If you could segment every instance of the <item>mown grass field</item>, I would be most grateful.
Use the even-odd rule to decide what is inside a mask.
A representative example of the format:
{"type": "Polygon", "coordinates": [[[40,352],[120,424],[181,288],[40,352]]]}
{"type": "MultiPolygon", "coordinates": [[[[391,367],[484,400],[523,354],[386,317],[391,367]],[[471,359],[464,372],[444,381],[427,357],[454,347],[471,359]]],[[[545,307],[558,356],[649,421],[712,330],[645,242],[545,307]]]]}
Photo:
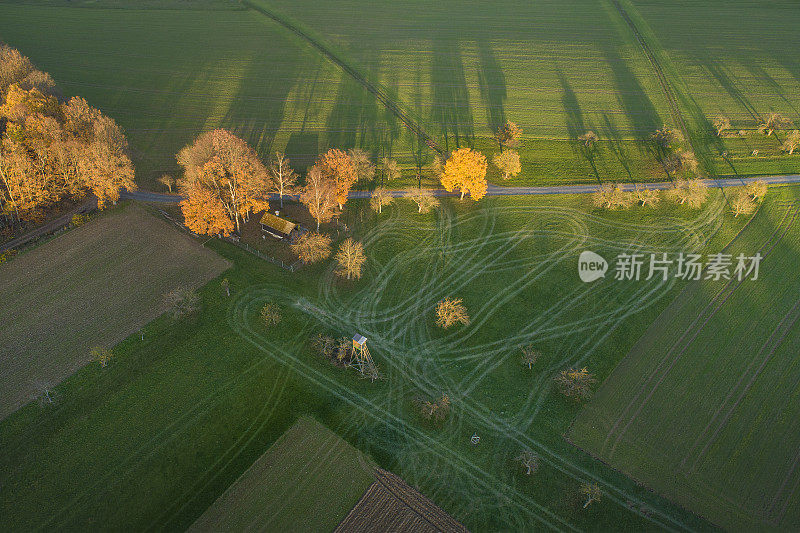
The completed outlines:
{"type": "Polygon", "coordinates": [[[580,282],[575,268],[579,252],[588,248],[608,257],[625,250],[651,251],[722,248],[746,221],[732,218],[718,190],[703,209],[695,212],[666,202],[656,209],[609,213],[590,208],[588,197],[492,198],[477,204],[446,199],[440,213],[419,216],[408,201],[399,201],[378,217],[357,202],[348,205],[343,219],[366,248],[368,261],[363,279],[350,283],[337,280],[330,262],[290,274],[218,240],[207,244],[235,264],[229,272],[231,298],[215,280],[202,290],[203,311],[194,321],[178,322],[165,315],[117,347],[117,356],[108,368],[85,367],[57,388],[58,403],[47,408],[32,403],[0,424],[0,470],[5,474],[0,499],[0,529],[181,529],[193,523],[300,415],[309,414],[419,490],[470,529],[707,529],[709,524],[657,496],[572,446],[562,438],[581,407],[554,392],[552,377],[566,366],[587,366],[603,380],[680,289],[672,281],[632,283],[622,287],[610,280],[587,285],[580,282]],[[374,383],[360,379],[352,369],[337,369],[312,352],[309,340],[320,331],[338,336],[366,334],[374,358],[385,378],[374,383]],[[463,297],[472,319],[471,326],[444,331],[434,326],[434,303],[446,296],[463,297]],[[452,416],[439,428],[423,420],[414,409],[415,398],[435,399],[445,392],[452,400],[452,416]],[[541,455],[541,470],[530,479],[513,459],[525,447],[541,455]],[[604,499],[585,510],[577,488],[588,479],[603,485],[604,499]],[[268,331],[261,325],[259,311],[269,301],[282,308],[283,322],[268,331]],[[533,342],[544,354],[531,372],[520,364],[520,347],[533,342]],[[469,443],[473,433],[482,437],[478,446],[469,443]]]}
{"type": "Polygon", "coordinates": [[[178,287],[194,288],[203,285],[228,267],[229,263],[211,251],[203,248],[175,228],[134,206],[126,206],[99,217],[0,266],[0,384],[0,419],[7,416],[47,387],[51,388],[88,361],[90,349],[95,346],[110,348],[164,312],[163,295],[178,287]]]}
{"type": "Polygon", "coordinates": [[[800,527],[800,509],[796,489],[800,481],[797,465],[800,447],[798,391],[800,330],[796,324],[800,307],[800,286],[796,274],[800,233],[798,229],[798,189],[778,189],[729,249],[732,254],[764,254],[758,281],[701,281],[686,287],[645,333],[576,421],[568,436],[579,446],[664,495],[729,530],[794,530],[800,527]]]}
{"type": "Polygon", "coordinates": [[[248,530],[271,531],[333,531],[375,480],[375,463],[318,422],[308,417],[302,417],[285,433],[238,479],[224,493],[192,526],[188,531],[241,531],[248,530]]]}

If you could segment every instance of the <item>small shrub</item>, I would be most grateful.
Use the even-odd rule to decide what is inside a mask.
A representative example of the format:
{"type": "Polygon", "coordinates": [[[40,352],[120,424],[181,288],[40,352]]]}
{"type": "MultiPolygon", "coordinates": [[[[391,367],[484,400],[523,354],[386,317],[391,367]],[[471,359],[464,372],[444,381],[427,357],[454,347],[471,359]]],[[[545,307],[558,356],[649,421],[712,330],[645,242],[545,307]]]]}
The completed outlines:
{"type": "Polygon", "coordinates": [[[276,304],[272,303],[266,303],[262,308],[260,313],[262,321],[267,328],[268,328],[277,324],[282,320],[280,309],[276,304]]]}
{"type": "Polygon", "coordinates": [[[71,223],[73,227],[78,227],[83,225],[90,220],[90,216],[87,214],[81,214],[79,213],[72,216],[71,223]]]}

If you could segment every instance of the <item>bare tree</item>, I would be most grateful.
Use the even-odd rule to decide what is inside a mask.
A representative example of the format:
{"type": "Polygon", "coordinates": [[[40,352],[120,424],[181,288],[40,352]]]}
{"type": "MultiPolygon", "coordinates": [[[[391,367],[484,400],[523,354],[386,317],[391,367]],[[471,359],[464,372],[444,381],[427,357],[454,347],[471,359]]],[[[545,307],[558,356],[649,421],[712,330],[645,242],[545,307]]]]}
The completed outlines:
{"type": "Polygon", "coordinates": [[[317,262],[325,259],[329,257],[332,251],[331,247],[332,241],[329,236],[323,234],[310,232],[302,235],[295,244],[290,245],[291,250],[296,254],[303,263],[308,264],[317,262]]]}
{"type": "Polygon", "coordinates": [[[731,202],[731,210],[734,214],[735,218],[742,214],[751,214],[755,212],[757,205],[753,199],[745,190],[741,190],[734,198],[731,202]]]}
{"type": "Polygon", "coordinates": [[[356,176],[356,181],[365,180],[369,180],[373,178],[375,174],[375,167],[371,160],[370,155],[365,150],[357,148],[353,148],[347,151],[355,168],[356,176]]]}
{"type": "Polygon", "coordinates": [[[640,188],[637,186],[634,192],[634,195],[637,201],[643,206],[649,206],[654,207],[660,202],[661,198],[660,194],[658,190],[652,189],[640,188]]]}
{"type": "Polygon", "coordinates": [[[172,192],[173,188],[175,184],[175,178],[168,174],[165,174],[158,178],[159,183],[163,185],[168,188],[170,195],[172,192]]]}
{"type": "Polygon", "coordinates": [[[667,190],[668,195],[680,204],[685,204],[693,208],[700,208],[708,196],[708,189],[705,183],[697,179],[684,180],[683,178],[675,181],[674,188],[667,190]]]}
{"type": "Polygon", "coordinates": [[[495,135],[495,137],[500,147],[501,153],[504,148],[514,148],[519,144],[523,132],[522,128],[513,122],[507,122],[499,127],[495,135]]]}
{"type": "Polygon", "coordinates": [[[447,297],[437,303],[436,307],[437,325],[445,329],[457,323],[468,325],[470,321],[466,308],[463,303],[463,299],[447,297]]]}
{"type": "Polygon", "coordinates": [[[394,197],[392,195],[387,189],[382,187],[377,187],[373,192],[370,200],[370,204],[371,208],[379,213],[382,213],[382,208],[390,204],[394,201],[394,197]]]}
{"type": "Polygon", "coordinates": [[[191,289],[180,287],[166,294],[164,298],[166,306],[171,312],[174,318],[182,318],[190,315],[199,310],[200,303],[200,299],[197,293],[191,289]]]}
{"type": "Polygon", "coordinates": [[[540,463],[539,456],[529,450],[524,450],[514,459],[518,462],[526,469],[526,475],[530,475],[534,474],[538,471],[540,463]]]}
{"type": "Polygon", "coordinates": [[[442,422],[447,418],[450,408],[450,402],[448,394],[444,394],[438,401],[422,400],[417,400],[418,406],[423,417],[429,420],[433,420],[437,422],[442,422]]]}
{"type": "Polygon", "coordinates": [[[542,354],[532,346],[534,345],[529,345],[522,348],[522,364],[528,367],[530,370],[542,354]]]}
{"type": "Polygon", "coordinates": [[[715,129],[717,136],[722,136],[725,131],[731,129],[731,123],[730,119],[724,116],[720,115],[715,117],[713,121],[713,125],[715,129]]]}
{"type": "Polygon", "coordinates": [[[656,145],[658,147],[662,149],[669,149],[674,147],[675,145],[683,140],[681,133],[677,130],[665,126],[663,128],[655,130],[651,135],[651,139],[656,145]]]}
{"type": "Polygon", "coordinates": [[[581,484],[580,489],[580,493],[587,499],[583,506],[584,509],[588,507],[592,502],[597,502],[601,500],[603,493],[600,487],[595,483],[589,483],[585,482],[581,484]]]}
{"type": "Polygon", "coordinates": [[[112,358],[113,356],[112,352],[106,348],[99,346],[94,346],[90,351],[90,359],[99,363],[101,368],[105,368],[112,358]]]}
{"type": "Polygon", "coordinates": [[[297,191],[297,175],[290,165],[290,160],[284,156],[282,152],[276,152],[276,156],[274,160],[270,162],[268,171],[272,179],[273,192],[279,195],[280,207],[283,210],[283,196],[295,194],[297,191]]]}
{"type": "Polygon", "coordinates": [[[756,181],[749,183],[746,187],[747,192],[752,196],[754,200],[761,201],[766,196],[768,189],[767,183],[763,180],[756,180],[756,181]]]}
{"type": "Polygon", "coordinates": [[[791,156],[800,146],[800,131],[794,129],[787,137],[782,145],[782,149],[787,152],[791,156]]]}
{"type": "Polygon", "coordinates": [[[555,379],[555,381],[561,393],[568,398],[578,401],[586,400],[590,398],[592,393],[592,387],[597,381],[593,374],[589,373],[586,368],[576,369],[575,367],[561,371],[555,379]]]}
{"type": "Polygon", "coordinates": [[[308,208],[310,213],[317,223],[317,232],[319,232],[321,222],[329,222],[334,216],[337,203],[336,192],[336,182],[325,175],[315,165],[308,171],[306,183],[300,195],[300,201],[308,208]]]}
{"type": "Polygon", "coordinates": [[[224,278],[221,282],[221,286],[225,291],[227,296],[230,297],[230,284],[228,278],[224,278]]]}
{"type": "Polygon", "coordinates": [[[504,180],[517,176],[521,171],[521,166],[519,154],[513,150],[507,150],[496,155],[492,158],[492,162],[502,175],[504,180]]]}
{"type": "Polygon", "coordinates": [[[608,209],[617,209],[630,207],[634,202],[634,195],[629,191],[624,191],[620,185],[606,182],[602,184],[593,194],[593,201],[594,205],[608,209]]]}
{"type": "Polygon", "coordinates": [[[282,316],[279,307],[275,304],[271,302],[267,302],[261,309],[260,314],[262,321],[267,328],[277,324],[282,320],[282,316]]]}
{"type": "Polygon", "coordinates": [[[778,113],[771,113],[766,120],[763,121],[759,126],[759,132],[766,134],[768,136],[772,135],[775,131],[784,130],[790,128],[793,124],[791,120],[778,113]]]}
{"type": "Polygon", "coordinates": [[[418,213],[427,213],[439,205],[439,200],[434,196],[433,192],[427,189],[418,188],[409,190],[406,196],[418,205],[418,213]]]}
{"type": "Polygon", "coordinates": [[[335,257],[339,267],[336,272],[340,276],[345,277],[349,280],[353,278],[360,279],[362,272],[362,267],[366,260],[363,245],[348,237],[341,245],[335,257]]]}
{"type": "Polygon", "coordinates": [[[388,157],[384,157],[382,161],[383,176],[384,176],[386,180],[391,181],[399,179],[401,176],[401,170],[399,165],[397,161],[388,157]]]}
{"type": "Polygon", "coordinates": [[[594,132],[590,130],[583,134],[578,136],[578,140],[583,144],[584,148],[588,149],[592,149],[595,143],[599,141],[598,135],[594,132]]]}

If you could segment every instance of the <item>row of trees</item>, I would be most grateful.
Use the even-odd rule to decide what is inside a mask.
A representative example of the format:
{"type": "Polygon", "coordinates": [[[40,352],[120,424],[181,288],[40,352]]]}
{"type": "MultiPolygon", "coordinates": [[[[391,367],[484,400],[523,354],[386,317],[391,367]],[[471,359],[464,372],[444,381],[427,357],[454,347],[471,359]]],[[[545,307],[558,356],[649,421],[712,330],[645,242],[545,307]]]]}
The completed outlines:
{"type": "Polygon", "coordinates": [[[133,164],[127,154],[127,140],[118,125],[78,96],[63,102],[51,77],[35,68],[28,58],[6,45],[0,45],[0,212],[7,224],[41,219],[44,209],[65,198],[80,198],[90,191],[97,195],[99,207],[118,200],[120,188],[135,189],[133,164]]]}

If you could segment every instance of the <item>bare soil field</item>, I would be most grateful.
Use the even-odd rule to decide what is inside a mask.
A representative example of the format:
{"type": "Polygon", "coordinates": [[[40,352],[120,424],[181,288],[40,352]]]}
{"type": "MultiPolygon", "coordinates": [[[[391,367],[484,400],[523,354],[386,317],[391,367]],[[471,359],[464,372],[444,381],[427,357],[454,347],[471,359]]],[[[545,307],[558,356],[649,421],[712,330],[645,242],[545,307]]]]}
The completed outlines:
{"type": "Polygon", "coordinates": [[[52,387],[87,363],[90,349],[95,346],[111,347],[164,312],[163,295],[178,287],[199,287],[228,268],[229,263],[168,224],[133,206],[127,207],[100,217],[20,256],[0,268],[0,382],[0,419],[4,418],[40,393],[44,387],[52,387]]]}

